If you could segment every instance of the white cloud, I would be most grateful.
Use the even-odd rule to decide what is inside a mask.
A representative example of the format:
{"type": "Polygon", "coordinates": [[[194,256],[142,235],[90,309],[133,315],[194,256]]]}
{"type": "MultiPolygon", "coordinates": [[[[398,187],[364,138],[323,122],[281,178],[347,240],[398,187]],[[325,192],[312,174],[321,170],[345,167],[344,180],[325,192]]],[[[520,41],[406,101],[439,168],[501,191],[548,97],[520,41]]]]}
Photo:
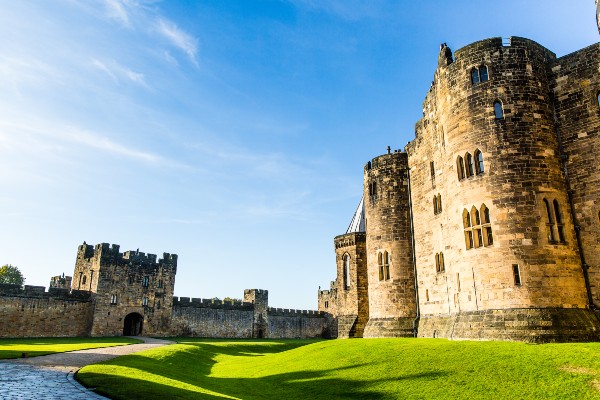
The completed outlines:
{"type": "Polygon", "coordinates": [[[124,0],[103,0],[106,10],[108,17],[117,21],[125,26],[130,26],[130,21],[129,14],[127,10],[128,2],[124,0]]]}
{"type": "Polygon", "coordinates": [[[158,33],[169,41],[173,45],[188,55],[194,64],[197,64],[196,56],[197,52],[197,40],[193,37],[182,30],[178,26],[172,22],[163,18],[158,18],[156,22],[156,28],[158,33]]]}
{"type": "Polygon", "coordinates": [[[106,74],[117,84],[123,79],[127,80],[140,85],[144,87],[148,88],[148,85],[146,84],[144,74],[132,71],[128,68],[121,65],[115,61],[103,62],[97,59],[91,59],[92,65],[106,74]]]}

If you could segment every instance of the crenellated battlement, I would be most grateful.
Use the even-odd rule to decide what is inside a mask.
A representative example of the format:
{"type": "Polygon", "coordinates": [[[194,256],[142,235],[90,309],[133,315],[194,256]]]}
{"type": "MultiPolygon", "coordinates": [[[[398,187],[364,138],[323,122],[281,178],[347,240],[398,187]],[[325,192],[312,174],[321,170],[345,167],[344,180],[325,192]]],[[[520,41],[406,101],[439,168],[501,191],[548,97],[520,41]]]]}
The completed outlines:
{"type": "Polygon", "coordinates": [[[407,155],[403,150],[397,149],[392,151],[388,146],[388,153],[379,156],[374,158],[366,163],[364,167],[365,173],[373,169],[384,168],[391,164],[396,164],[399,158],[401,161],[407,160],[407,155]]]}
{"type": "Polygon", "coordinates": [[[299,316],[308,317],[322,317],[324,314],[324,312],[315,310],[303,310],[291,309],[275,308],[269,307],[267,310],[269,316],[280,316],[301,317],[299,316]]]}
{"type": "Polygon", "coordinates": [[[186,307],[204,308],[219,309],[228,309],[251,310],[253,309],[253,303],[243,302],[239,300],[232,300],[206,299],[200,298],[178,297],[173,297],[173,306],[186,307]]]}
{"type": "Polygon", "coordinates": [[[163,253],[163,257],[157,260],[157,255],[155,254],[141,252],[139,250],[130,250],[120,253],[120,245],[105,243],[101,243],[94,246],[85,242],[78,247],[78,258],[85,259],[97,258],[102,262],[113,262],[116,264],[133,264],[145,267],[158,267],[156,266],[170,267],[176,269],[178,256],[170,253],[163,253]]]}
{"type": "Polygon", "coordinates": [[[75,301],[73,300],[86,301],[91,300],[91,295],[88,291],[72,290],[61,288],[50,288],[47,292],[45,287],[41,286],[26,285],[24,286],[9,284],[0,284],[0,296],[10,297],[41,298],[45,299],[66,300],[75,301]]]}

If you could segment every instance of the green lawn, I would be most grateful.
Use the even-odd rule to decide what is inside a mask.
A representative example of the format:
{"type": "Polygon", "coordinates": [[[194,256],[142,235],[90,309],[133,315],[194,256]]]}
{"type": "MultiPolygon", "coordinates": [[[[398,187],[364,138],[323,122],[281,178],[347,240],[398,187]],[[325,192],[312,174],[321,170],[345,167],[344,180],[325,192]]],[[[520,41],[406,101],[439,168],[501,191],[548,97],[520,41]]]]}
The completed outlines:
{"type": "Polygon", "coordinates": [[[0,339],[0,359],[20,358],[23,353],[28,353],[28,357],[64,352],[96,348],[117,346],[142,342],[138,340],[121,337],[113,337],[111,338],[41,338],[19,339],[0,339]]]}
{"type": "Polygon", "coordinates": [[[79,381],[114,399],[198,399],[229,398],[252,399],[334,399],[341,398],[400,399],[600,399],[600,343],[535,345],[522,343],[453,341],[441,339],[372,339],[317,341],[292,341],[206,340],[180,339],[178,344],[150,350],[83,368],[78,374],[79,381]]]}

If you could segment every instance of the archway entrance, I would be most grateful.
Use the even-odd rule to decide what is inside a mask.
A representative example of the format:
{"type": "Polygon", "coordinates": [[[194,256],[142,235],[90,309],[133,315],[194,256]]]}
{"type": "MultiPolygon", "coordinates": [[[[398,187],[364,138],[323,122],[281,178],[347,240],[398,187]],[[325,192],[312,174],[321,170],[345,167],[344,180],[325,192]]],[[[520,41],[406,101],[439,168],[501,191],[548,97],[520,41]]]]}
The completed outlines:
{"type": "Polygon", "coordinates": [[[143,316],[138,313],[129,313],[125,318],[124,323],[123,336],[137,336],[141,335],[143,326],[143,316]]]}

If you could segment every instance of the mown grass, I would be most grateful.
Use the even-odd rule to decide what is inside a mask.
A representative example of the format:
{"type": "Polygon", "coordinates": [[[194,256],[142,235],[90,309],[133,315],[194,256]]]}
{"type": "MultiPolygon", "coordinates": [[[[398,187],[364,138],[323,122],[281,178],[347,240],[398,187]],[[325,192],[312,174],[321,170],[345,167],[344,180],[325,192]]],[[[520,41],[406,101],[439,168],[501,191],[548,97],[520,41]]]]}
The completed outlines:
{"type": "Polygon", "coordinates": [[[600,343],[539,345],[503,342],[460,342],[441,339],[372,339],[321,341],[248,341],[179,339],[179,344],[154,349],[83,368],[78,374],[78,379],[88,386],[96,387],[97,391],[114,399],[203,399],[226,398],[253,399],[334,399],[346,398],[389,399],[600,399],[600,343]]]}
{"type": "Polygon", "coordinates": [[[0,359],[21,358],[24,352],[30,357],[70,351],[117,346],[142,342],[138,340],[124,337],[113,337],[111,338],[41,338],[19,339],[0,339],[0,359]]]}

